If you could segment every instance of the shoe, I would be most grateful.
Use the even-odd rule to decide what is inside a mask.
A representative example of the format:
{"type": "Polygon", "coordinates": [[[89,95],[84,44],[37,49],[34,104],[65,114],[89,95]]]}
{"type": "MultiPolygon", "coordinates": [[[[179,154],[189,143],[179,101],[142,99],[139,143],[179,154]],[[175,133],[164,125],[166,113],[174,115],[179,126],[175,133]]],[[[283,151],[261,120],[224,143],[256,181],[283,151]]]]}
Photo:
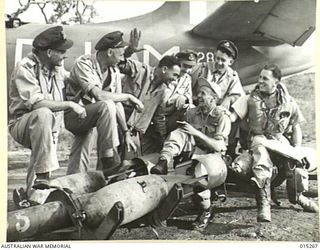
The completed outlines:
{"type": "Polygon", "coordinates": [[[211,205],[208,209],[204,210],[200,213],[196,219],[192,224],[193,230],[204,230],[208,225],[211,219],[213,218],[212,208],[211,205]]]}
{"type": "Polygon", "coordinates": [[[114,159],[117,157],[103,157],[105,158],[101,158],[102,166],[102,171],[104,175],[104,176],[106,179],[110,176],[119,173],[120,169],[120,165],[121,163],[118,159],[114,159]]]}
{"type": "Polygon", "coordinates": [[[50,173],[48,172],[44,173],[38,173],[36,174],[36,178],[32,187],[34,189],[44,190],[45,189],[50,189],[50,183],[49,179],[50,177],[50,173]]]}
{"type": "Polygon", "coordinates": [[[167,160],[163,159],[160,159],[158,163],[151,169],[151,174],[162,175],[166,175],[168,172],[168,164],[167,160]]]}
{"type": "Polygon", "coordinates": [[[281,201],[278,200],[275,188],[273,186],[271,189],[271,200],[278,206],[282,206],[282,205],[281,201]]]}
{"type": "Polygon", "coordinates": [[[30,202],[28,200],[27,195],[23,188],[19,188],[21,189],[14,189],[13,192],[13,200],[15,205],[19,208],[26,208],[31,206],[30,202]]]}

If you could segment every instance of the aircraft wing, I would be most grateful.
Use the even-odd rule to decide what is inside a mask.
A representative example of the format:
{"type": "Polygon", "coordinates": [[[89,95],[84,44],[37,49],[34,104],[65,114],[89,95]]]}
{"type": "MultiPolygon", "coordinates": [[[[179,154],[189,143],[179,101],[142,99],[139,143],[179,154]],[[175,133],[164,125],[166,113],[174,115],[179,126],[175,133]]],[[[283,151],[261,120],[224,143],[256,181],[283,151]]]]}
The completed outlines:
{"type": "Polygon", "coordinates": [[[199,24],[193,28],[192,32],[196,35],[209,38],[216,40],[227,39],[247,42],[251,45],[274,45],[283,43],[287,43],[296,46],[301,46],[313,32],[315,29],[316,7],[316,0],[260,0],[259,2],[249,1],[231,1],[224,4],[218,9],[199,24]]]}

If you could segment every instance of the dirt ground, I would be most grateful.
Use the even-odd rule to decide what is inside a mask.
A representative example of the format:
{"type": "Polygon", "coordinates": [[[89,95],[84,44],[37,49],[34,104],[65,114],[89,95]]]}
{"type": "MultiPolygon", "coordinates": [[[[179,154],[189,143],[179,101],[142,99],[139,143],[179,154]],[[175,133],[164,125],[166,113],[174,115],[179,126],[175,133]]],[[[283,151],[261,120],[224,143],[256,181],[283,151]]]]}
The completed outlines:
{"type": "MultiPolygon", "coordinates": [[[[301,206],[292,204],[286,199],[285,183],[277,189],[278,195],[282,204],[280,207],[272,203],[272,223],[257,223],[255,201],[253,191],[247,188],[239,190],[231,183],[227,185],[227,200],[224,202],[216,201],[213,203],[215,216],[207,228],[202,232],[191,230],[191,223],[196,217],[197,210],[194,206],[191,198],[187,198],[180,203],[172,217],[167,220],[165,227],[160,227],[156,228],[157,235],[151,227],[134,228],[134,229],[121,228],[117,230],[111,238],[111,240],[156,240],[157,238],[161,240],[213,240],[236,241],[290,241],[319,242],[319,214],[303,212],[301,206]]],[[[8,153],[9,160],[8,191],[8,212],[16,209],[12,200],[12,192],[14,188],[23,187],[25,182],[26,168],[28,163],[29,155],[28,149],[8,153]]],[[[75,234],[55,233],[54,234],[38,235],[32,240],[63,240],[76,239],[75,234]]],[[[57,171],[53,177],[63,176],[66,171],[68,154],[64,151],[60,151],[59,156],[61,168],[57,171]]],[[[309,192],[305,194],[318,202],[318,185],[316,180],[310,180],[310,187],[309,192]]],[[[222,194],[225,190],[219,190],[222,194]]]]}
{"type": "MultiPolygon", "coordinates": [[[[303,212],[301,206],[290,204],[286,197],[285,185],[280,186],[277,190],[282,206],[272,205],[272,223],[256,223],[256,209],[254,195],[252,190],[240,190],[230,184],[227,187],[227,199],[224,203],[217,201],[213,203],[215,216],[207,228],[202,232],[191,230],[190,225],[195,218],[197,212],[190,198],[183,200],[176,210],[172,217],[167,220],[166,226],[156,228],[159,240],[196,240],[241,241],[277,241],[320,242],[319,231],[319,214],[303,212]]],[[[293,78],[289,78],[286,83],[290,93],[296,98],[307,121],[303,126],[304,138],[304,144],[315,148],[315,121],[314,98],[314,74],[307,74],[293,78]]],[[[12,138],[9,135],[8,156],[8,212],[15,209],[12,199],[12,195],[13,189],[25,186],[26,170],[29,161],[30,151],[13,142],[12,138]]],[[[151,227],[145,227],[132,229],[122,228],[117,230],[110,240],[157,240],[157,235],[151,227]]],[[[60,135],[60,143],[58,149],[58,156],[61,168],[54,173],[53,178],[65,175],[72,138],[71,134],[65,131],[60,135]]],[[[70,237],[70,234],[57,233],[44,235],[38,235],[32,240],[58,240],[75,239],[70,237]]],[[[318,202],[318,184],[317,180],[310,180],[310,190],[305,194],[318,202]]]]}

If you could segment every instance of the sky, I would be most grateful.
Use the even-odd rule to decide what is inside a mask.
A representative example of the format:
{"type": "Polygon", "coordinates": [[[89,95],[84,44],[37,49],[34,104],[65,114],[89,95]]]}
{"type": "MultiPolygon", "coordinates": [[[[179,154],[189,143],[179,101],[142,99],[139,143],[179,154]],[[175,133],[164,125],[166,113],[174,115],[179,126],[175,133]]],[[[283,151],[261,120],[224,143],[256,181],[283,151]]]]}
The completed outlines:
{"type": "MultiPolygon", "coordinates": [[[[120,1],[98,0],[94,1],[94,2],[94,6],[98,13],[98,15],[95,19],[95,22],[103,22],[122,19],[140,15],[150,12],[156,9],[162,5],[164,1],[120,1]]],[[[44,19],[37,5],[31,5],[27,11],[18,16],[22,21],[29,22],[44,23],[44,19]]],[[[5,14],[10,14],[17,10],[20,6],[18,0],[5,0],[5,14]]],[[[21,0],[22,3],[27,1],[21,0]]],[[[85,1],[88,2],[93,2],[93,1],[85,1]]]]}

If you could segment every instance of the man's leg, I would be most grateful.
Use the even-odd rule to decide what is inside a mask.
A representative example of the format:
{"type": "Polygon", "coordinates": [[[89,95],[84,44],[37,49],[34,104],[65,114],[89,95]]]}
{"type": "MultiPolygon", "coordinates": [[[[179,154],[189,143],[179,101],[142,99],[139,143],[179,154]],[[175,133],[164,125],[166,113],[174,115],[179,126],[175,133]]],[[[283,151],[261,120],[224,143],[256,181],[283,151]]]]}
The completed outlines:
{"type": "Polygon", "coordinates": [[[92,128],[96,127],[98,135],[98,160],[102,162],[103,170],[110,168],[114,168],[120,164],[120,162],[114,160],[114,154],[119,143],[117,124],[116,111],[115,103],[111,101],[100,101],[93,104],[86,105],[85,107],[87,114],[86,119],[79,119],[76,113],[72,112],[67,112],[65,115],[65,124],[67,129],[76,135],[81,135],[85,134],[92,128]]]}
{"type": "Polygon", "coordinates": [[[151,173],[154,174],[167,174],[168,172],[168,164],[172,164],[173,158],[173,157],[178,156],[190,141],[190,136],[182,131],[181,129],[177,129],[173,131],[172,131],[167,138],[164,143],[163,149],[161,150],[160,155],[159,161],[156,166],[151,169],[151,173]]]}
{"type": "Polygon", "coordinates": [[[251,144],[251,148],[253,155],[253,166],[252,168],[253,176],[251,180],[256,190],[256,199],[258,211],[257,220],[259,222],[271,222],[271,208],[270,204],[271,196],[271,188],[270,183],[272,175],[273,165],[268,152],[266,148],[261,144],[261,140],[265,140],[264,136],[255,136],[251,144]]]}
{"type": "MultiPolygon", "coordinates": [[[[209,223],[212,216],[211,197],[211,193],[209,189],[207,189],[203,191],[196,194],[198,198],[197,200],[199,207],[200,210],[198,215],[196,219],[193,224],[193,228],[196,230],[201,230],[206,228],[209,223]]],[[[197,178],[208,174],[208,173],[205,167],[200,163],[199,163],[195,166],[195,170],[194,175],[197,178]]]]}
{"type": "Polygon", "coordinates": [[[37,179],[48,184],[49,176],[51,172],[59,168],[59,165],[56,152],[56,145],[53,140],[52,129],[55,121],[55,117],[52,111],[47,108],[40,108],[24,115],[18,120],[15,123],[10,129],[11,134],[15,140],[24,146],[31,149],[30,164],[27,173],[27,194],[29,194],[36,174],[37,179]]]}
{"type": "Polygon", "coordinates": [[[198,198],[199,206],[200,210],[198,215],[196,219],[192,224],[194,229],[196,230],[200,230],[205,229],[208,225],[210,221],[211,218],[213,217],[210,197],[211,197],[211,193],[210,190],[207,189],[197,194],[198,198]]]}
{"type": "Polygon", "coordinates": [[[96,136],[92,134],[95,132],[94,129],[90,129],[87,133],[80,135],[75,135],[74,139],[69,158],[68,164],[67,175],[78,173],[87,172],[90,166],[90,155],[93,145],[96,141],[96,136]]]}
{"type": "Polygon", "coordinates": [[[239,139],[239,121],[238,121],[231,123],[231,130],[228,137],[228,143],[227,150],[226,154],[232,157],[233,161],[238,155],[236,154],[236,150],[239,139]]]}

